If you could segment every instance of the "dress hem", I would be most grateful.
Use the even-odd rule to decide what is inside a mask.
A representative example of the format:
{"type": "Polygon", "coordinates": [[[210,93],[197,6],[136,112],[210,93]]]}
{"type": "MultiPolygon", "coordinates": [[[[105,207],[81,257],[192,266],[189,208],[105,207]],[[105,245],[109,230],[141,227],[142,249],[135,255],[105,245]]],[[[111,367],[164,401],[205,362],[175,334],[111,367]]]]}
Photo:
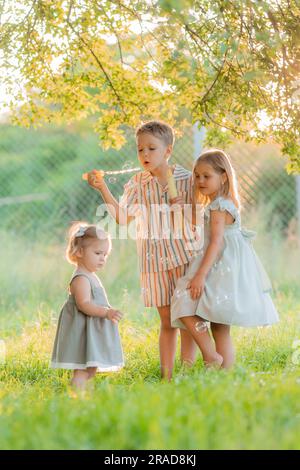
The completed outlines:
{"type": "Polygon", "coordinates": [[[57,368],[68,369],[72,370],[77,369],[83,370],[90,367],[96,367],[100,371],[107,371],[105,372],[113,371],[117,371],[121,369],[126,364],[122,363],[118,364],[114,366],[110,366],[101,364],[97,362],[89,362],[85,364],[67,363],[51,362],[50,366],[55,369],[57,368]]]}
{"type": "Polygon", "coordinates": [[[193,315],[183,315],[172,320],[171,319],[171,324],[172,328],[177,328],[186,329],[185,327],[183,328],[182,327],[178,325],[178,321],[187,316],[196,316],[203,319],[206,322],[220,324],[230,326],[244,327],[247,328],[264,327],[271,326],[279,322],[281,320],[277,319],[266,323],[254,324],[244,324],[232,322],[232,323],[227,322],[227,323],[219,321],[215,321],[210,319],[205,318],[203,315],[195,314],[193,315]]]}

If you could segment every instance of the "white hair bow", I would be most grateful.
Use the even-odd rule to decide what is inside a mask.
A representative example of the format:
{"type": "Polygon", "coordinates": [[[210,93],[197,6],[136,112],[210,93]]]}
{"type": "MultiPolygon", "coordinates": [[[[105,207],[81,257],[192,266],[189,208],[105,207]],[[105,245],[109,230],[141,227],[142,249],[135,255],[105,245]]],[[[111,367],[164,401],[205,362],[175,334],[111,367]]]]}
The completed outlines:
{"type": "Polygon", "coordinates": [[[80,237],[84,236],[86,231],[88,227],[86,226],[80,226],[76,233],[75,232],[75,237],[80,237]]]}

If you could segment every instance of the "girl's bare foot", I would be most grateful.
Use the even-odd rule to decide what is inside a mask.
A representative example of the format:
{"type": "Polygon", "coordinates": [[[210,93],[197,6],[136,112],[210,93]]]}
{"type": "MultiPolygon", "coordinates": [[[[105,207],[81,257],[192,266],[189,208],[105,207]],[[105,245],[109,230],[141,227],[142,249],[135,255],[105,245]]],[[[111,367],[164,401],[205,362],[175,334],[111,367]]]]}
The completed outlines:
{"type": "Polygon", "coordinates": [[[214,356],[208,360],[207,358],[204,358],[204,363],[206,368],[209,369],[219,369],[222,365],[223,361],[223,357],[219,354],[216,352],[214,356]]]}

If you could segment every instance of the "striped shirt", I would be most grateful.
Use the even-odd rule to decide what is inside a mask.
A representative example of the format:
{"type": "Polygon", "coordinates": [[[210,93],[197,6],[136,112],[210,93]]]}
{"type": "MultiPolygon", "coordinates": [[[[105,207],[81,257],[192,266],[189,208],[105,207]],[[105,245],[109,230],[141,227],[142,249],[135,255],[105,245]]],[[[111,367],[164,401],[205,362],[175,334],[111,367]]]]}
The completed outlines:
{"type": "Polygon", "coordinates": [[[192,225],[191,211],[192,207],[192,173],[179,165],[175,165],[173,174],[178,194],[184,199],[186,205],[184,213],[190,216],[183,216],[182,210],[175,212],[170,209],[168,190],[168,185],[163,187],[153,175],[148,171],[141,172],[133,176],[124,187],[124,193],[120,201],[120,206],[127,210],[129,215],[135,217],[136,225],[136,237],[140,271],[146,273],[170,270],[187,263],[201,249],[198,233],[192,225]]]}

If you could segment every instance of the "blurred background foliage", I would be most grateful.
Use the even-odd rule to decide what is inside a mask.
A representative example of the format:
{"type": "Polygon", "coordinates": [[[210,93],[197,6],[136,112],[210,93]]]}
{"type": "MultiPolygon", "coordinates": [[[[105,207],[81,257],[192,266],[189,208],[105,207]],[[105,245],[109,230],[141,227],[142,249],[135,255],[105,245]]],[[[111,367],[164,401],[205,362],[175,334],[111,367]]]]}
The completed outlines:
{"type": "MultiPolygon", "coordinates": [[[[125,129],[128,143],[119,151],[112,149],[106,151],[99,147],[97,135],[90,129],[88,121],[75,125],[60,127],[50,126],[37,130],[19,128],[4,124],[0,126],[0,209],[1,227],[12,232],[25,233],[32,236],[45,236],[49,242],[62,236],[72,220],[96,221],[96,208],[102,201],[100,194],[90,188],[81,177],[82,173],[97,167],[106,170],[119,170],[138,167],[133,130],[125,129]]],[[[258,145],[236,141],[228,148],[238,175],[245,222],[248,210],[264,205],[265,209],[264,217],[284,234],[290,225],[294,225],[297,213],[296,200],[296,176],[286,174],[284,166],[285,162],[276,146],[269,144],[258,145]]],[[[192,126],[186,128],[175,144],[172,160],[191,170],[194,159],[199,153],[196,144],[197,136],[192,126]]],[[[106,177],[112,193],[118,198],[123,192],[123,186],[134,173],[106,177]]]]}

